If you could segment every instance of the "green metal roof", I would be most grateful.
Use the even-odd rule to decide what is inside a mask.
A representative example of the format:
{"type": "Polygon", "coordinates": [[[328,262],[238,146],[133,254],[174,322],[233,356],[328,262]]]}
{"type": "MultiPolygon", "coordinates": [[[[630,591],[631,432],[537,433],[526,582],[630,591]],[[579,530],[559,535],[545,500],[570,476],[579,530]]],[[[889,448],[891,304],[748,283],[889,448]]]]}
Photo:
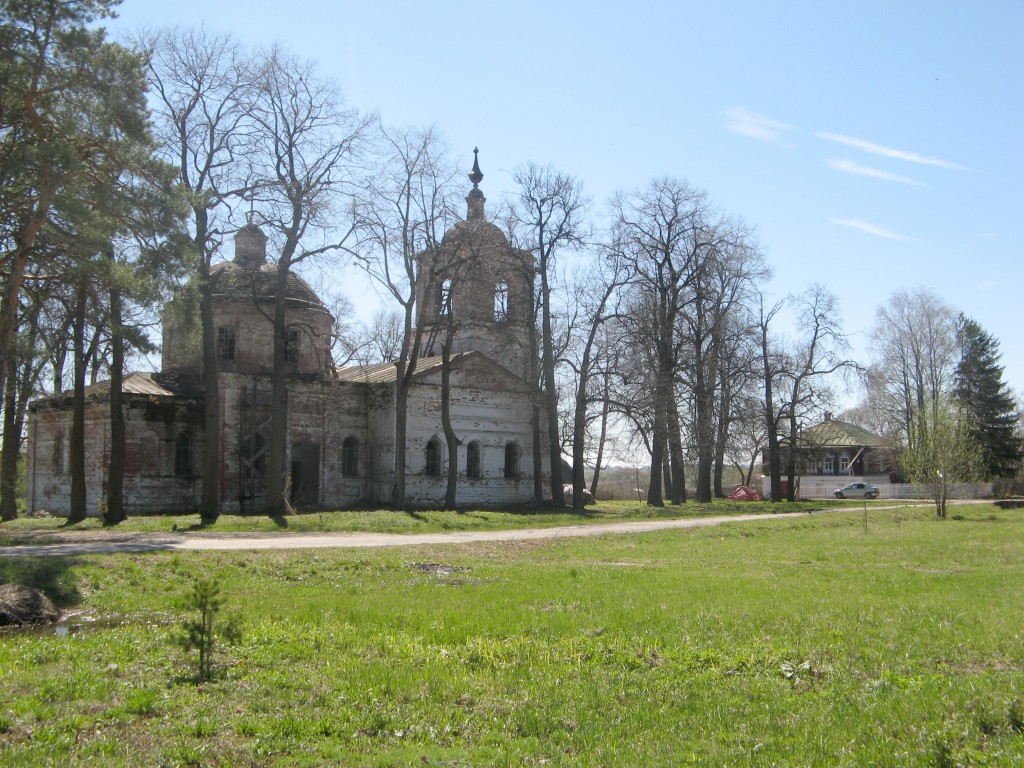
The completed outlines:
{"type": "Polygon", "coordinates": [[[827,420],[800,432],[798,440],[801,445],[820,447],[860,447],[887,448],[891,447],[889,441],[856,425],[833,419],[827,420]]]}

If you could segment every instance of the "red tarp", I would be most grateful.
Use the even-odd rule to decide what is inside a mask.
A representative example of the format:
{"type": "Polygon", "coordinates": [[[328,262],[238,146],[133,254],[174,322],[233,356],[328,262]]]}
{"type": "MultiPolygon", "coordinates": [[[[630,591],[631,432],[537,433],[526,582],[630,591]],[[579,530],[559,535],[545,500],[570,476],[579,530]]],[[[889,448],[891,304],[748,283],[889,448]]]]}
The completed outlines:
{"type": "Polygon", "coordinates": [[[743,486],[739,486],[733,493],[726,497],[727,499],[732,500],[760,501],[765,499],[764,498],[763,494],[755,488],[743,486]]]}

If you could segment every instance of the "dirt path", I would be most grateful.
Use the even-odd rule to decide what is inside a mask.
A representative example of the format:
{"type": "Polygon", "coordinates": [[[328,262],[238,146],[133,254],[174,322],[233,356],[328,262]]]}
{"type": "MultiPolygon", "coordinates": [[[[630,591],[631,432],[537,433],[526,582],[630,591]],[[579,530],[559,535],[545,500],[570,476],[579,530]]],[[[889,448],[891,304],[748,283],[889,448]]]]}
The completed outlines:
{"type": "Polygon", "coordinates": [[[35,557],[163,551],[202,550],[240,550],[395,547],[438,544],[447,545],[489,541],[533,540],[638,533],[670,529],[710,527],[729,522],[781,519],[806,515],[806,513],[779,513],[642,521],[633,521],[539,528],[531,528],[490,531],[408,534],[366,533],[281,534],[249,534],[245,533],[199,534],[90,532],[89,537],[81,537],[73,533],[59,534],[60,542],[0,547],[0,557],[35,557]]]}
{"type": "MultiPolygon", "coordinates": [[[[755,520],[772,520],[806,516],[806,512],[791,512],[640,521],[630,521],[540,528],[413,534],[363,533],[280,533],[276,534],[242,533],[124,533],[103,531],[47,532],[53,543],[0,547],[0,557],[36,557],[145,552],[154,551],[245,550],[397,547],[419,545],[448,545],[490,541],[536,540],[596,536],[610,534],[633,534],[662,530],[710,527],[725,523],[755,520]]],[[[871,512],[921,506],[922,502],[909,502],[890,506],[871,506],[871,512]]],[[[816,513],[860,513],[858,508],[849,507],[822,511],[816,513]]],[[[40,532],[12,532],[8,535],[39,538],[40,532]]]]}

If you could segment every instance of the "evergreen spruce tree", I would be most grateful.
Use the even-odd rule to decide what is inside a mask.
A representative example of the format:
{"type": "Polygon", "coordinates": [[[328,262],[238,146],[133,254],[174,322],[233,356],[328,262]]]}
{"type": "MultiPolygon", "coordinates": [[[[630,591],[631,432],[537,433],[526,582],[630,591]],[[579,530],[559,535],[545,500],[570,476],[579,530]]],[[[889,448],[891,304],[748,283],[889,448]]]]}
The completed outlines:
{"type": "Polygon", "coordinates": [[[1017,431],[1019,416],[1015,401],[1003,379],[1004,368],[1000,364],[998,341],[974,320],[961,315],[958,332],[960,356],[954,380],[955,396],[963,412],[969,419],[974,438],[981,448],[983,469],[988,478],[1006,478],[1016,475],[1024,458],[1024,447],[1017,431]]]}

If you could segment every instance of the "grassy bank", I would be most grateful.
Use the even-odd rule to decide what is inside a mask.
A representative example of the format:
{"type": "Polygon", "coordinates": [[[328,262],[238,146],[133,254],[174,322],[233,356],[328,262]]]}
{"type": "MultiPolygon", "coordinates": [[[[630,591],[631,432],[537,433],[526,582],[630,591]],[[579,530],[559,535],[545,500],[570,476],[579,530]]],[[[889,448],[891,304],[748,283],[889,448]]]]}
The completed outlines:
{"type": "Polygon", "coordinates": [[[871,513],[866,534],[860,513],[812,516],[634,536],[386,550],[123,555],[52,560],[0,559],[0,579],[42,585],[73,614],[66,637],[49,631],[0,633],[0,765],[349,766],[922,765],[1020,765],[1024,758],[1024,513],[979,506],[956,510],[964,519],[935,522],[928,511],[871,513]],[[230,605],[244,612],[244,640],[222,654],[216,680],[196,685],[181,652],[167,640],[186,614],[180,597],[199,575],[217,574],[230,605]]]}

